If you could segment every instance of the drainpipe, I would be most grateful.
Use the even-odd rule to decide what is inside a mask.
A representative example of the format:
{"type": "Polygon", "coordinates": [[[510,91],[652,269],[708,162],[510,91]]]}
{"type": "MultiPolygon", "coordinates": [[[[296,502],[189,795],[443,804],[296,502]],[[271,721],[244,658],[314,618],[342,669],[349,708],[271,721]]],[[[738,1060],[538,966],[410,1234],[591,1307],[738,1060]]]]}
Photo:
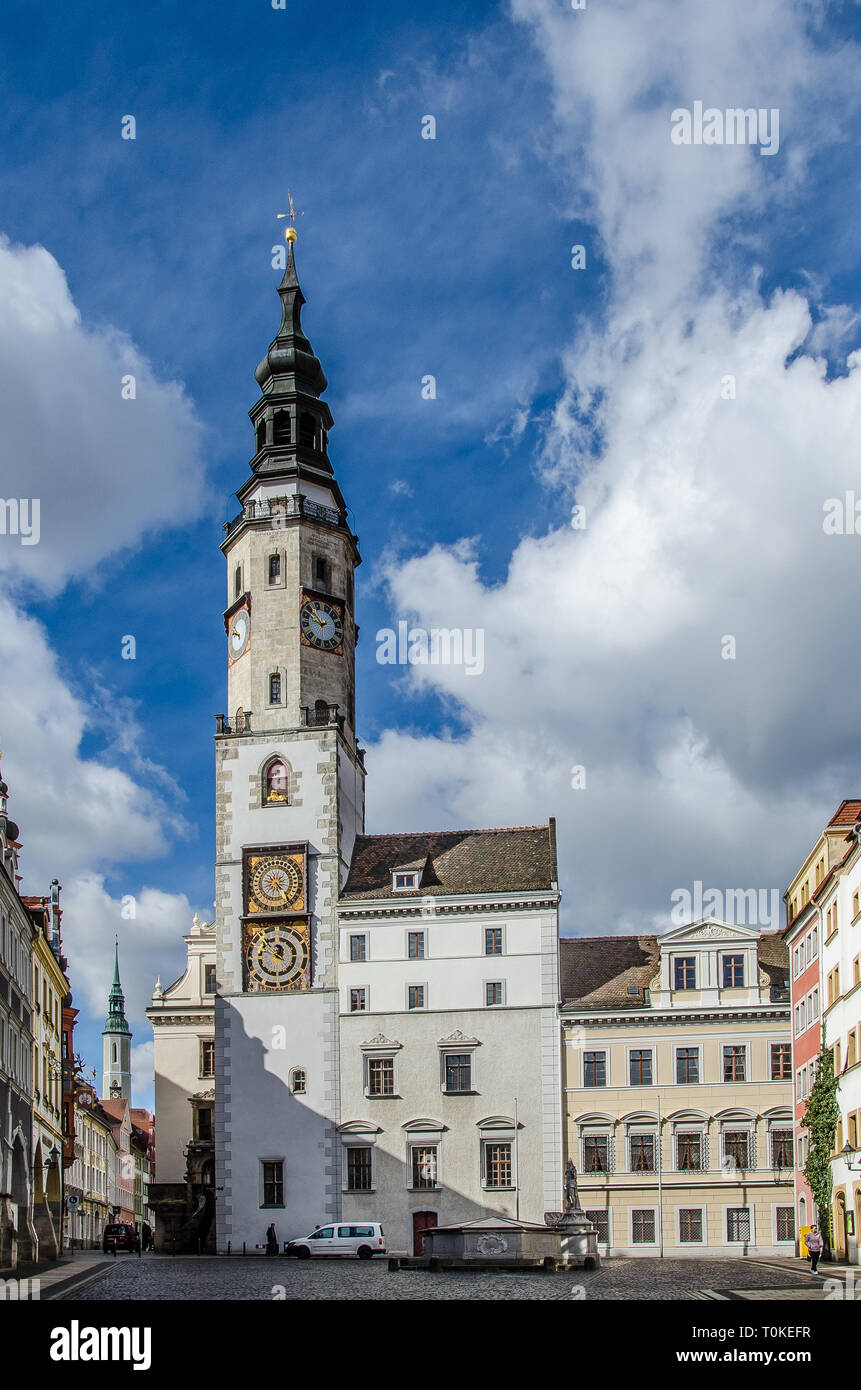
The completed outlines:
{"type": "Polygon", "coordinates": [[[518,1124],[518,1103],[516,1095],[514,1098],[514,1145],[515,1167],[515,1216],[518,1221],[520,1216],[519,1153],[518,1124]]]}
{"type": "Polygon", "coordinates": [[[657,1135],[658,1157],[658,1190],[659,1212],[659,1258],[664,1258],[663,1202],[662,1163],[662,1122],[661,1101],[660,1093],[657,1098],[657,1114],[658,1118],[657,1135]]]}

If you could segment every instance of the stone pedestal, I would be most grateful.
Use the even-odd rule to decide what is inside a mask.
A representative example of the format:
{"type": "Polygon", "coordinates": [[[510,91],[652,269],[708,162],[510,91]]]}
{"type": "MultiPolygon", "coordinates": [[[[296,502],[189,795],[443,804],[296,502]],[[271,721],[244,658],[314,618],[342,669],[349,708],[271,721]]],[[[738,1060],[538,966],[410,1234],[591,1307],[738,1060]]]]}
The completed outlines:
{"type": "Polygon", "coordinates": [[[567,1265],[581,1265],[588,1270],[600,1267],[600,1257],[597,1247],[597,1226],[591,1221],[583,1210],[578,1208],[570,1210],[557,1216],[552,1226],[559,1236],[563,1262],[567,1265]]]}

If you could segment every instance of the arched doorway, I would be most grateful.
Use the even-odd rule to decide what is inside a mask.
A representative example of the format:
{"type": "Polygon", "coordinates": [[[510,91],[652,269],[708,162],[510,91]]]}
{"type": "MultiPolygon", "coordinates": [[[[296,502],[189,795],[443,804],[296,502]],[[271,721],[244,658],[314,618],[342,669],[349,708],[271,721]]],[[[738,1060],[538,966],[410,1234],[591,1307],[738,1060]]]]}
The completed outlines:
{"type": "Polygon", "coordinates": [[[840,1190],[834,1193],[833,1213],[834,1219],[835,1256],[840,1261],[845,1261],[848,1253],[848,1237],[846,1215],[846,1204],[844,1191],[840,1190]]]}

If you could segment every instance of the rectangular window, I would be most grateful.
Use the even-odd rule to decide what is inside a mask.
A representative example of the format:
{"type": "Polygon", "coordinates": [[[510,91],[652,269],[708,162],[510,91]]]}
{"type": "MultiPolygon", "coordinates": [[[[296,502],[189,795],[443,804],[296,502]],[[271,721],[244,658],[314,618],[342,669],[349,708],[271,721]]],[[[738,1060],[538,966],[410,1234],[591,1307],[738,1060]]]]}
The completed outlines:
{"type": "Polygon", "coordinates": [[[703,1155],[702,1135],[698,1133],[683,1133],[676,1135],[676,1166],[679,1171],[701,1171],[703,1155]]]}
{"type": "Polygon", "coordinates": [[[347,1147],[347,1188],[351,1191],[372,1191],[372,1149],[367,1146],[347,1147]]]}
{"type": "Polygon", "coordinates": [[[791,1078],[791,1044],[785,1043],[776,1044],[772,1043],[770,1047],[770,1074],[772,1080],[787,1080],[791,1078]]]}
{"type": "Polygon", "coordinates": [[[413,959],[420,959],[425,957],[425,933],[422,931],[410,931],[408,934],[408,958],[413,959]]]}
{"type": "Polygon", "coordinates": [[[584,1056],[584,1087],[602,1087],[606,1085],[606,1051],[585,1051],[584,1056]]]}
{"type": "Polygon", "coordinates": [[[632,1244],[653,1244],[655,1240],[655,1209],[634,1209],[631,1214],[632,1220],[632,1244]]]}
{"type": "Polygon", "coordinates": [[[744,1081],[746,1077],[746,1045],[731,1045],[723,1047],[723,1082],[736,1081],[744,1081]]]}
{"type": "Polygon", "coordinates": [[[214,1040],[209,1039],[201,1041],[201,1068],[200,1073],[201,1077],[210,1077],[214,1076],[215,1046],[214,1040]]]}
{"type": "Polygon", "coordinates": [[[372,1096],[388,1096],[394,1094],[394,1057],[386,1058],[371,1058],[368,1062],[368,1094],[372,1096]]]}
{"type": "Polygon", "coordinates": [[[692,989],[696,988],[696,957],[675,957],[674,962],[674,988],[678,990],[692,989]]]}
{"type": "Polygon", "coordinates": [[[750,1242],[751,1236],[750,1209],[745,1207],[727,1209],[727,1242],[750,1242]]]}
{"type": "Polygon", "coordinates": [[[645,1049],[632,1050],[629,1056],[630,1085],[652,1085],[652,1049],[645,1049]]]}
{"type": "Polygon", "coordinates": [[[437,1185],[437,1146],[414,1146],[411,1151],[411,1186],[415,1189],[434,1189],[437,1185]]]}
{"type": "Polygon", "coordinates": [[[790,1206],[776,1207],[776,1236],[778,1242],[792,1242],[795,1238],[794,1208],[790,1206]]]}
{"type": "Polygon", "coordinates": [[[269,565],[268,569],[269,575],[269,584],[276,584],[280,581],[281,571],[281,559],[280,554],[276,553],[269,556],[269,565]]]}
{"type": "Polygon", "coordinates": [[[686,1084],[699,1083],[699,1049],[695,1047],[681,1047],[676,1049],[676,1072],[677,1084],[686,1084]]]}
{"type": "Polygon", "coordinates": [[[486,1186],[492,1188],[510,1188],[512,1184],[512,1144],[508,1142],[501,1143],[493,1142],[488,1142],[485,1146],[486,1186]]]}
{"type": "Polygon", "coordinates": [[[771,1162],[773,1168],[788,1169],[793,1168],[793,1132],[788,1129],[773,1129],[771,1133],[771,1162]]]}
{"type": "Polygon", "coordinates": [[[445,1090],[449,1093],[463,1093],[471,1091],[472,1087],[471,1078],[471,1054],[445,1054],[445,1090]]]}
{"type": "Polygon", "coordinates": [[[609,1211],[606,1209],[588,1209],[585,1213],[587,1217],[597,1228],[597,1243],[602,1245],[609,1246],[609,1211]]]}
{"type": "Polygon", "coordinates": [[[394,876],[394,886],[396,890],[407,890],[416,888],[418,885],[418,877],[416,873],[396,873],[394,876]]]}
{"type": "Polygon", "coordinates": [[[610,1144],[609,1135],[585,1135],[583,1141],[583,1163],[584,1171],[588,1173],[606,1173],[610,1171],[609,1158],[609,1148],[610,1144]]]}
{"type": "Polygon", "coordinates": [[[350,1012],[366,1011],[366,990],[363,988],[350,989],[350,1012]]]}
{"type": "Polygon", "coordinates": [[[656,1172],[655,1159],[655,1136],[651,1134],[643,1134],[641,1135],[631,1135],[629,1140],[630,1148],[630,1168],[632,1172],[656,1172]]]}
{"type": "Polygon", "coordinates": [[[502,928],[487,928],[485,931],[485,955],[502,955],[502,928]]]}
{"type": "Polygon", "coordinates": [[[281,692],[282,688],[281,683],[281,677],[280,673],[274,673],[270,675],[269,688],[269,696],[270,704],[281,704],[281,692]]]}
{"type": "Polygon", "coordinates": [[[747,1169],[749,1165],[749,1141],[750,1137],[747,1131],[726,1130],[723,1136],[724,1158],[732,1163],[738,1168],[747,1169]]]}
{"type": "Polygon", "coordinates": [[[730,954],[722,956],[722,975],[724,988],[739,988],[744,986],[744,956],[740,954],[730,954]]]}
{"type": "Polygon", "coordinates": [[[679,1237],[680,1243],[692,1243],[701,1244],[703,1239],[703,1215],[701,1207],[693,1209],[680,1209],[679,1214],[679,1237]]]}
{"type": "Polygon", "coordinates": [[[262,1165],[263,1173],[263,1206],[268,1207],[283,1206],[283,1161],[264,1161],[262,1165]]]}
{"type": "Polygon", "coordinates": [[[485,1000],[487,1006],[501,1005],[503,1002],[503,986],[502,982],[487,982],[485,988],[486,993],[485,1000]]]}
{"type": "Polygon", "coordinates": [[[216,990],[216,966],[213,964],[207,964],[205,967],[205,974],[204,993],[209,994],[214,994],[216,990]]]}
{"type": "Polygon", "coordinates": [[[350,957],[351,961],[366,961],[366,936],[362,934],[350,936],[350,957]]]}
{"type": "Polygon", "coordinates": [[[422,985],[412,985],[408,987],[408,1007],[410,1010],[421,1009],[425,1008],[425,987],[422,985]]]}

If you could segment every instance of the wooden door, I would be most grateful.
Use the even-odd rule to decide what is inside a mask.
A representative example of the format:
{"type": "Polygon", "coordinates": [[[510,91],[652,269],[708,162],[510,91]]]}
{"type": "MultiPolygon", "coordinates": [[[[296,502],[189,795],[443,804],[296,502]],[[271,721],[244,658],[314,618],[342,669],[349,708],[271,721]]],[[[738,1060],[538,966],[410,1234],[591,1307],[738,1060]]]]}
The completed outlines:
{"type": "Polygon", "coordinates": [[[423,1253],[423,1241],[422,1234],[426,1229],[438,1226],[438,1216],[435,1212],[425,1211],[415,1211],[412,1216],[413,1224],[413,1252],[417,1257],[423,1253]]]}

